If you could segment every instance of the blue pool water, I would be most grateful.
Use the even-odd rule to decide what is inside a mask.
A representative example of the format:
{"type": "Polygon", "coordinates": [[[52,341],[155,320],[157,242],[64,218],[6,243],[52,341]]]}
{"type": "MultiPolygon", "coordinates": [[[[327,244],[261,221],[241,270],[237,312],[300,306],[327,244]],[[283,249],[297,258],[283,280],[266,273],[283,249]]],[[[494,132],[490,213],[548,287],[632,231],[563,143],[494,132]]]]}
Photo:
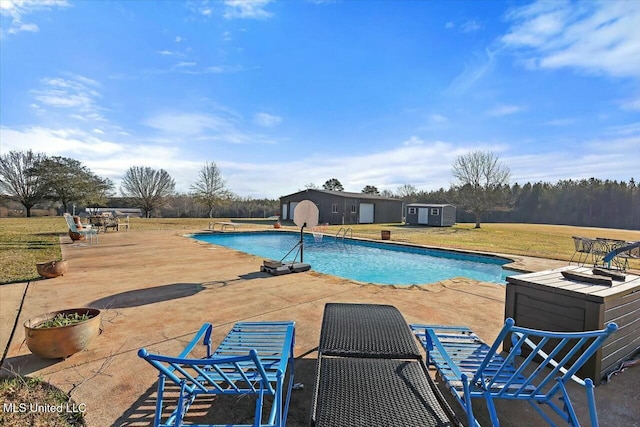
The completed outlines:
{"type": "MultiPolygon", "coordinates": [[[[511,261],[503,258],[463,254],[455,252],[345,239],[324,236],[321,242],[316,241],[313,236],[306,234],[305,238],[304,251],[304,262],[310,264],[314,271],[369,283],[405,285],[431,283],[455,277],[465,277],[477,280],[505,284],[505,274],[501,265],[511,261]]],[[[275,232],[201,234],[191,236],[198,240],[230,248],[269,259],[281,260],[299,240],[299,233],[275,232]]],[[[286,260],[293,260],[295,249],[286,260]]]]}

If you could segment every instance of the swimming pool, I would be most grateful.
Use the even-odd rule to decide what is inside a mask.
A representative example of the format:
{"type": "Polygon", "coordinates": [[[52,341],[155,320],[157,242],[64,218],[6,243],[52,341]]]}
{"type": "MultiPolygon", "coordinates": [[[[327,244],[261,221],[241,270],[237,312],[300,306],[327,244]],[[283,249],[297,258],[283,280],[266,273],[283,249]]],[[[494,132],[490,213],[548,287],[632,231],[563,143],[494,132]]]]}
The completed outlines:
{"type": "MultiPolygon", "coordinates": [[[[381,284],[407,285],[431,283],[455,277],[465,277],[477,280],[504,284],[506,275],[501,266],[512,261],[504,258],[460,253],[449,251],[347,239],[336,239],[331,236],[324,236],[321,241],[316,241],[312,235],[305,234],[304,255],[304,262],[310,264],[313,270],[340,277],[365,282],[381,284]]],[[[232,233],[196,234],[190,237],[201,241],[230,248],[269,259],[280,260],[299,240],[299,233],[279,232],[236,232],[232,233]]],[[[296,250],[286,260],[292,260],[296,250]]]]}

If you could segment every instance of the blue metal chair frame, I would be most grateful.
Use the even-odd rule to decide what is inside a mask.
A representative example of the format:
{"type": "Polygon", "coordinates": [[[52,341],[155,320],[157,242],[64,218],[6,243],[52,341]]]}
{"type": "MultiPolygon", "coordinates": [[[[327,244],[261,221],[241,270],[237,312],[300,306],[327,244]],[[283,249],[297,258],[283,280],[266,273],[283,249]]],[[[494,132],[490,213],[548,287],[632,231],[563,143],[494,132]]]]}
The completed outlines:
{"type": "Polygon", "coordinates": [[[159,370],[154,426],[203,426],[199,424],[184,424],[184,418],[190,406],[199,395],[256,395],[256,405],[253,426],[285,426],[294,377],[294,353],[295,335],[294,322],[237,322],[216,350],[212,352],[211,337],[213,326],[206,322],[178,357],[171,357],[149,353],[145,348],[138,350],[138,355],[159,370]],[[176,408],[163,423],[161,419],[165,401],[165,383],[167,379],[180,387],[176,408]],[[189,355],[201,340],[206,349],[206,358],[190,358],[189,355]],[[263,406],[266,398],[270,396],[274,399],[267,419],[263,420],[263,406]],[[284,378],[288,368],[289,377],[285,391],[284,378]]]}
{"type": "Polygon", "coordinates": [[[583,380],[574,375],[618,327],[615,323],[608,324],[605,329],[596,331],[563,333],[534,330],[515,326],[513,319],[509,318],[493,344],[489,346],[467,327],[436,325],[411,325],[412,330],[426,351],[429,365],[434,365],[440,375],[467,415],[469,426],[481,426],[472,413],[472,398],[481,398],[485,400],[493,426],[500,425],[493,399],[527,400],[549,425],[555,425],[552,419],[541,409],[539,404],[546,404],[566,422],[574,427],[580,424],[566,388],[567,382],[571,379],[584,387],[586,391],[591,425],[597,427],[598,421],[593,390],[594,386],[592,379],[583,380]],[[512,347],[504,358],[498,352],[503,340],[511,334],[512,347]],[[555,401],[556,397],[560,400],[562,408],[555,401]]]}

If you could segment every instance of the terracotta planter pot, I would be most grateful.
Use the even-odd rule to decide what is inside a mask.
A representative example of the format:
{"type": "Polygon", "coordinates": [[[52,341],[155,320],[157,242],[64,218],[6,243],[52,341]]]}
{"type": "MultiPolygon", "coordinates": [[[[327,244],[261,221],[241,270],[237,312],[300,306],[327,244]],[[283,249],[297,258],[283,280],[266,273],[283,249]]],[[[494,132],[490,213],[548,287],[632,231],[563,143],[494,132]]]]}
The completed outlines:
{"type": "Polygon", "coordinates": [[[73,354],[86,348],[93,339],[93,338],[100,334],[101,314],[100,310],[91,308],[76,308],[47,313],[33,318],[26,321],[24,325],[27,346],[32,353],[43,358],[51,359],[62,358],[66,358],[73,354]],[[52,319],[58,314],[88,314],[90,318],[88,320],[65,326],[45,328],[37,328],[37,326],[47,321],[52,319]]]}
{"type": "Polygon", "coordinates": [[[62,260],[63,261],[54,261],[39,263],[36,264],[38,274],[44,278],[52,278],[63,275],[67,272],[68,267],[66,261],[62,260]]]}
{"type": "Polygon", "coordinates": [[[73,232],[70,230],[69,229],[68,233],[73,242],[74,241],[84,240],[86,236],[78,233],[73,232]]]}

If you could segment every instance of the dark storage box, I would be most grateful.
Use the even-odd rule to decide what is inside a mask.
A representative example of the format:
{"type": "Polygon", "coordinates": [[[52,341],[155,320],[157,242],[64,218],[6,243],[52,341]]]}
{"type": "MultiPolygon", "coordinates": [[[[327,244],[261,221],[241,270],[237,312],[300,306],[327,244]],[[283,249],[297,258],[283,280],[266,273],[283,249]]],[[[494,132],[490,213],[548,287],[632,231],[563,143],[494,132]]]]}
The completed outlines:
{"type": "MultiPolygon", "coordinates": [[[[513,318],[518,326],[555,331],[583,331],[603,329],[608,322],[616,322],[620,329],[608,339],[603,346],[584,366],[577,374],[582,378],[591,377],[596,384],[609,372],[617,367],[640,348],[640,276],[627,273],[624,281],[613,280],[611,287],[587,283],[565,278],[561,272],[568,270],[590,274],[592,269],[581,267],[565,267],[558,269],[507,277],[505,316],[513,318]]],[[[510,340],[504,340],[504,348],[508,350],[511,346],[510,340]]]]}

